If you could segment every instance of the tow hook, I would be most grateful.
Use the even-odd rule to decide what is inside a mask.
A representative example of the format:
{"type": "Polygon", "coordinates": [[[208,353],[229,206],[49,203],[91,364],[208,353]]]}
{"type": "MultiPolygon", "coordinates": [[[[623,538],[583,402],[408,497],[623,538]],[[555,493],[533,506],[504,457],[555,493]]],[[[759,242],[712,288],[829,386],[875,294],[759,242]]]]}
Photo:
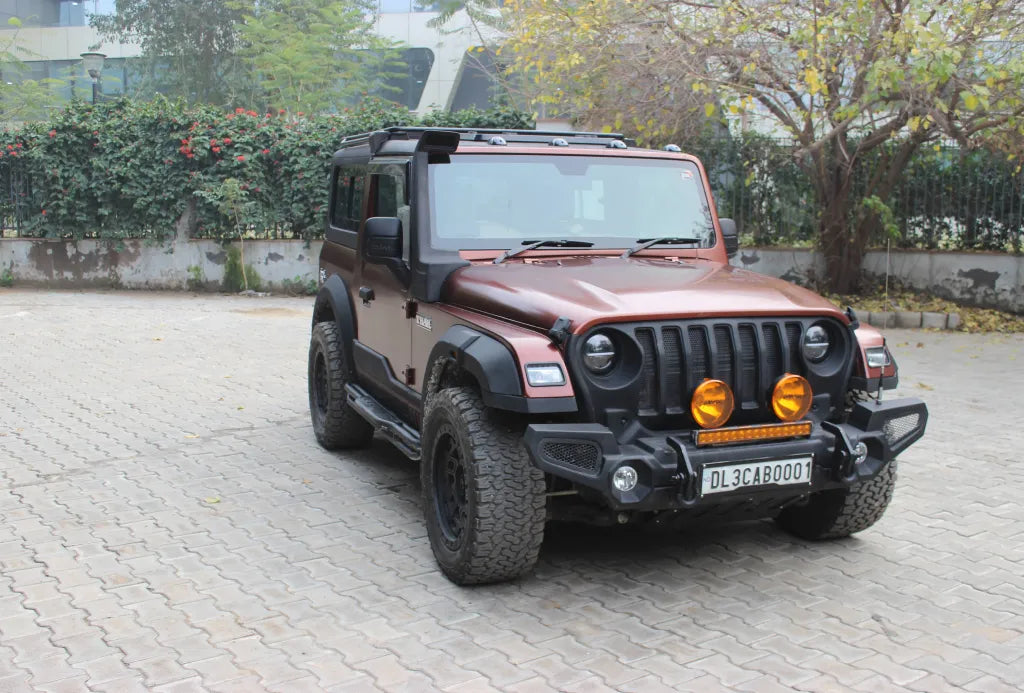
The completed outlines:
{"type": "Polygon", "coordinates": [[[856,476],[856,465],[864,461],[867,456],[867,446],[859,441],[856,446],[851,442],[843,427],[835,423],[824,421],[821,425],[823,429],[833,434],[836,439],[836,446],[834,456],[836,462],[834,467],[841,481],[852,482],[856,476]]]}

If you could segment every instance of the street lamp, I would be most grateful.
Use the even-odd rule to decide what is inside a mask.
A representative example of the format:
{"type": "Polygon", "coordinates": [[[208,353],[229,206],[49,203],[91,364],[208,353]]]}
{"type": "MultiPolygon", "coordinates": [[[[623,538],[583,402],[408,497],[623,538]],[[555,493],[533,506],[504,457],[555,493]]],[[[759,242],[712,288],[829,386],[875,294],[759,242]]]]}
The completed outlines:
{"type": "Polygon", "coordinates": [[[84,67],[92,80],[92,103],[95,105],[97,101],[97,97],[99,89],[99,80],[106,56],[105,54],[97,52],[86,52],[79,55],[82,59],[84,67]]]}

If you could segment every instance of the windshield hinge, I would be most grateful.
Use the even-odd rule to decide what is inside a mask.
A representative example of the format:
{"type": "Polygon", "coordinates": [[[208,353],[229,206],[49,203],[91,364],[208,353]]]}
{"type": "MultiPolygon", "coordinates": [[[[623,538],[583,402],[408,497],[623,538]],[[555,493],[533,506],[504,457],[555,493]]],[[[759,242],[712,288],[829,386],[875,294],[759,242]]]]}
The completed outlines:
{"type": "Polygon", "coordinates": [[[565,344],[571,334],[571,327],[572,321],[565,317],[559,317],[554,323],[548,332],[548,336],[556,345],[561,346],[565,344]]]}
{"type": "Polygon", "coordinates": [[[418,305],[416,301],[410,300],[406,300],[402,305],[405,312],[405,318],[410,319],[416,317],[417,313],[418,305]]]}

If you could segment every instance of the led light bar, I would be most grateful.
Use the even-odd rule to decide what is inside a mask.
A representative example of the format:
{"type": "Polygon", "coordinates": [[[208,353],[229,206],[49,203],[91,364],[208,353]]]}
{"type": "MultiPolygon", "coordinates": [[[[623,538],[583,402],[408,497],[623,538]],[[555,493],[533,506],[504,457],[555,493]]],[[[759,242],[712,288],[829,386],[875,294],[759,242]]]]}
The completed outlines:
{"type": "Polygon", "coordinates": [[[746,426],[696,431],[695,440],[698,446],[731,444],[732,443],[761,441],[810,436],[812,429],[812,422],[808,421],[801,422],[746,426]]]}

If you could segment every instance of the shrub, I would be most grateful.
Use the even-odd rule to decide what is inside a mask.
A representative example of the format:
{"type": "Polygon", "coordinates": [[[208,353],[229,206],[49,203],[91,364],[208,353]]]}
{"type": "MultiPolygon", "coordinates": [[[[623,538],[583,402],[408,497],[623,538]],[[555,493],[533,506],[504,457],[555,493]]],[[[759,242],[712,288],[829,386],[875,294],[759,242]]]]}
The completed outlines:
{"type": "Polygon", "coordinates": [[[63,238],[139,238],[161,241],[173,236],[180,218],[191,204],[196,209],[190,233],[195,236],[223,239],[239,237],[239,225],[245,237],[314,238],[322,237],[330,157],[345,136],[395,125],[439,124],[449,127],[532,127],[531,116],[508,109],[429,114],[419,119],[401,105],[369,97],[360,106],[334,114],[299,117],[240,109],[227,113],[210,106],[192,106],[158,97],[151,101],[112,100],[95,105],[74,101],[50,119],[0,133],[0,214],[23,236],[63,238]],[[246,198],[238,219],[216,200],[217,189],[233,178],[246,198]]]}

